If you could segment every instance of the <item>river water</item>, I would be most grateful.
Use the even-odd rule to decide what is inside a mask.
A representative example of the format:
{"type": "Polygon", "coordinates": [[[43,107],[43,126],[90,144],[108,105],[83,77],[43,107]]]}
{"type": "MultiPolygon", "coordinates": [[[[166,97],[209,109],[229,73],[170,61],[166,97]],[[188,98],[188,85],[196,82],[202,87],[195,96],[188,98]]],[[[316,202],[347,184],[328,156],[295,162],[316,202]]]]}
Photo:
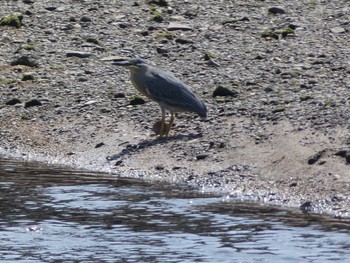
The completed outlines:
{"type": "Polygon", "coordinates": [[[119,177],[113,175],[69,170],[57,167],[50,167],[36,163],[0,159],[0,262],[190,262],[235,262],[239,263],[268,262],[350,262],[350,222],[325,216],[309,215],[296,210],[285,210],[250,202],[241,202],[220,196],[199,193],[184,187],[177,187],[166,184],[119,177]]]}

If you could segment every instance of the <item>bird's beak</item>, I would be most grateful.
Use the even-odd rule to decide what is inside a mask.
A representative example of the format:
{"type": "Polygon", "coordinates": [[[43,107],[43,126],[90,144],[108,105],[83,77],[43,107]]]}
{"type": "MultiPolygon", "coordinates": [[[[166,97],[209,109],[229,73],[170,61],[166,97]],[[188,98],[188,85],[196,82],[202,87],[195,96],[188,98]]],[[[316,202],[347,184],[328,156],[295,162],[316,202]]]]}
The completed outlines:
{"type": "Polygon", "coordinates": [[[111,63],[112,65],[121,66],[128,67],[132,65],[130,62],[126,61],[114,61],[111,63]]]}

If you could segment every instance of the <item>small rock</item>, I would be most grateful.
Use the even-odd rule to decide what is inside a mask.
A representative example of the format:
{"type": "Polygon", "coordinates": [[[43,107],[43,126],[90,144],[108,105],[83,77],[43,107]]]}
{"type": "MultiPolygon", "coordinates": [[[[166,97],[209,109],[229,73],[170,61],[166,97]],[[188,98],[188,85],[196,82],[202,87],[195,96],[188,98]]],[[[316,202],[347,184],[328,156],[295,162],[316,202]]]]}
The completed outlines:
{"type": "Polygon", "coordinates": [[[51,11],[55,11],[57,7],[53,6],[48,6],[50,7],[45,7],[46,10],[51,11]]]}
{"type": "Polygon", "coordinates": [[[269,13],[274,14],[286,14],[286,12],[284,8],[279,6],[273,6],[275,7],[270,7],[268,10],[269,13]]]}
{"type": "Polygon", "coordinates": [[[19,99],[15,98],[14,98],[10,100],[5,103],[7,105],[15,105],[21,103],[21,101],[19,99]]]}
{"type": "Polygon", "coordinates": [[[189,25],[176,22],[170,22],[168,26],[167,25],[167,30],[170,31],[178,30],[189,31],[193,30],[193,28],[189,25]]]}
{"type": "Polygon", "coordinates": [[[117,162],[113,165],[115,166],[119,166],[122,165],[123,161],[121,160],[120,160],[116,161],[117,162]]]}
{"type": "Polygon", "coordinates": [[[224,87],[220,85],[214,90],[213,95],[213,97],[222,96],[222,97],[227,96],[236,97],[238,96],[238,92],[236,91],[229,90],[229,89],[224,87]]]}
{"type": "Polygon", "coordinates": [[[213,59],[209,59],[207,62],[208,67],[209,66],[220,67],[220,64],[214,60],[213,59]]]}
{"type": "Polygon", "coordinates": [[[86,39],[86,42],[91,43],[98,45],[99,45],[99,42],[96,38],[90,37],[86,39]]]}
{"type": "Polygon", "coordinates": [[[338,156],[345,158],[347,164],[350,164],[350,151],[348,150],[340,150],[336,152],[335,155],[338,156]]]}
{"type": "Polygon", "coordinates": [[[191,40],[184,38],[176,38],[175,41],[176,43],[183,44],[192,44],[195,43],[191,40]]]}
{"type": "Polygon", "coordinates": [[[301,211],[306,212],[310,211],[312,206],[312,202],[311,201],[307,201],[305,202],[299,207],[301,211]]]}
{"type": "Polygon", "coordinates": [[[24,107],[27,108],[36,106],[40,106],[43,104],[37,99],[32,99],[32,100],[25,102],[25,103],[24,107]]]}
{"type": "Polygon", "coordinates": [[[166,169],[165,168],[164,165],[159,164],[155,166],[155,169],[159,171],[162,170],[166,169]]]}
{"type": "Polygon", "coordinates": [[[119,93],[121,92],[114,94],[114,98],[125,98],[126,97],[124,93],[119,93]]]}
{"type": "Polygon", "coordinates": [[[140,105],[145,104],[145,100],[139,97],[135,97],[131,100],[130,100],[129,104],[132,105],[140,105]]]}
{"type": "Polygon", "coordinates": [[[274,91],[273,88],[269,87],[267,87],[263,90],[267,93],[269,93],[274,91]]]}
{"type": "Polygon", "coordinates": [[[97,143],[95,146],[95,148],[99,148],[105,145],[103,142],[99,142],[101,143],[97,143]]]}
{"type": "Polygon", "coordinates": [[[325,150],[321,150],[323,151],[320,151],[308,159],[308,164],[311,165],[315,164],[324,154],[325,152],[325,150]]]}
{"type": "Polygon", "coordinates": [[[157,47],[156,50],[158,54],[167,54],[168,52],[168,50],[160,47],[157,47]]]}
{"type": "Polygon", "coordinates": [[[72,51],[68,51],[66,54],[67,57],[71,57],[86,58],[93,56],[94,54],[88,52],[72,51]]]}
{"type": "Polygon", "coordinates": [[[201,154],[196,155],[196,159],[199,160],[203,160],[207,158],[208,156],[208,154],[203,153],[201,154]]]}
{"type": "Polygon", "coordinates": [[[345,33],[346,31],[344,28],[340,27],[335,27],[333,28],[332,28],[329,30],[333,33],[338,34],[345,33]]]}
{"type": "Polygon", "coordinates": [[[91,18],[90,18],[86,16],[82,16],[80,20],[82,22],[91,22],[92,21],[91,18]]]}
{"type": "Polygon", "coordinates": [[[168,1],[166,0],[146,0],[145,2],[148,4],[152,4],[165,7],[168,6],[168,1]]]}
{"type": "Polygon", "coordinates": [[[124,29],[130,26],[128,23],[119,23],[119,27],[122,29],[124,29]]]}

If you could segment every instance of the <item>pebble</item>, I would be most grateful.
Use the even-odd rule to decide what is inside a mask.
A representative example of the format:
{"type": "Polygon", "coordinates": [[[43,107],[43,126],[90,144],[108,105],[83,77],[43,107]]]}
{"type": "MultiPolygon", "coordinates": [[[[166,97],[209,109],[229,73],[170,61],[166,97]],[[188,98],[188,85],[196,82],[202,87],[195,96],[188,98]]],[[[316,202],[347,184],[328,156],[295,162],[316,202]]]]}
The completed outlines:
{"type": "Polygon", "coordinates": [[[213,91],[213,95],[211,96],[215,97],[219,96],[224,97],[228,96],[232,97],[236,97],[238,96],[238,92],[234,90],[231,90],[227,88],[220,85],[221,86],[219,86],[213,91]]]}
{"type": "Polygon", "coordinates": [[[99,142],[101,143],[96,144],[94,148],[99,148],[105,145],[103,142],[99,142]]]}
{"type": "Polygon", "coordinates": [[[197,154],[196,156],[196,160],[203,160],[207,158],[208,156],[208,154],[203,153],[201,154],[197,154]]]}
{"type": "Polygon", "coordinates": [[[336,27],[332,28],[329,30],[333,33],[338,34],[344,33],[347,31],[342,27],[336,27]]]}
{"type": "Polygon", "coordinates": [[[37,99],[34,99],[30,100],[26,102],[25,101],[24,107],[27,108],[36,106],[40,106],[43,104],[37,99]]]}
{"type": "Polygon", "coordinates": [[[8,105],[15,105],[21,103],[21,102],[18,98],[14,98],[10,100],[9,100],[4,104],[8,105]]]}
{"type": "Polygon", "coordinates": [[[286,14],[286,10],[282,7],[278,6],[276,6],[268,8],[268,12],[272,14],[286,14]]]}
{"type": "Polygon", "coordinates": [[[66,51],[66,56],[69,57],[87,58],[95,55],[92,53],[87,52],[75,51],[68,51],[67,53],[66,51]]]}
{"type": "Polygon", "coordinates": [[[170,31],[178,30],[189,31],[193,30],[193,29],[190,25],[176,22],[170,22],[168,26],[167,25],[167,30],[170,31]]]}

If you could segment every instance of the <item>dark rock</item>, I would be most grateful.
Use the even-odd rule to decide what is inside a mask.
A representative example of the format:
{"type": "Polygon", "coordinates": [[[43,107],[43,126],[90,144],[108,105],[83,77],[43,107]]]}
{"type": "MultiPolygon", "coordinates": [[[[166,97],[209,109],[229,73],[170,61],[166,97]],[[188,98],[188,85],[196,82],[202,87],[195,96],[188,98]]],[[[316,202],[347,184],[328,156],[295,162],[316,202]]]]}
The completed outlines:
{"type": "Polygon", "coordinates": [[[238,96],[238,92],[234,90],[229,90],[229,89],[224,87],[220,85],[221,86],[219,86],[215,89],[213,93],[213,97],[222,96],[227,96],[236,97],[238,96]]]}
{"type": "Polygon", "coordinates": [[[91,22],[92,21],[91,18],[90,18],[86,16],[82,16],[80,20],[82,22],[91,22]]]}
{"type": "Polygon", "coordinates": [[[67,57],[71,57],[86,58],[93,56],[94,54],[86,52],[74,51],[68,51],[66,54],[67,57]]]}
{"type": "Polygon", "coordinates": [[[273,88],[269,87],[267,87],[263,90],[267,93],[269,93],[274,91],[273,88]]]}
{"type": "Polygon", "coordinates": [[[327,150],[323,150],[319,152],[314,155],[308,159],[308,164],[311,165],[315,164],[324,154],[326,151],[327,150]]]}
{"type": "Polygon", "coordinates": [[[157,47],[156,50],[158,54],[167,54],[168,52],[168,50],[160,47],[157,47]]]}
{"type": "Polygon", "coordinates": [[[282,7],[276,6],[272,7],[271,6],[268,10],[269,13],[274,14],[286,14],[286,10],[282,7]]]}
{"type": "Polygon", "coordinates": [[[25,103],[24,107],[27,108],[36,106],[40,106],[43,104],[37,99],[32,99],[32,100],[25,102],[25,103]]]}
{"type": "Polygon", "coordinates": [[[35,2],[32,0],[23,0],[23,3],[26,4],[32,4],[35,2]]]}
{"type": "Polygon", "coordinates": [[[233,19],[227,20],[221,23],[224,25],[227,24],[232,24],[243,21],[250,21],[248,17],[245,16],[237,19],[233,19]]]}
{"type": "Polygon", "coordinates": [[[184,38],[176,38],[175,41],[176,43],[183,44],[192,44],[195,43],[191,40],[184,38]]]}
{"type": "Polygon", "coordinates": [[[57,9],[57,7],[51,6],[49,7],[45,7],[45,9],[49,11],[53,11],[57,9]]]}
{"type": "Polygon", "coordinates": [[[311,201],[307,201],[305,202],[299,207],[301,211],[305,212],[309,212],[310,211],[312,206],[312,202],[311,201]]]}
{"type": "Polygon", "coordinates": [[[125,98],[126,97],[124,93],[119,93],[121,92],[114,94],[114,98],[125,98]]]}
{"type": "Polygon", "coordinates": [[[119,166],[122,165],[123,161],[121,160],[120,160],[116,161],[117,162],[113,165],[115,166],[119,166]]]}
{"type": "Polygon", "coordinates": [[[18,65],[22,65],[32,67],[38,67],[38,64],[36,60],[32,57],[24,55],[25,56],[22,56],[13,60],[11,63],[12,66],[18,65]]]}
{"type": "Polygon", "coordinates": [[[143,36],[148,36],[149,34],[149,32],[147,31],[142,31],[139,33],[143,36]]]}
{"type": "Polygon", "coordinates": [[[124,29],[130,26],[128,23],[119,23],[119,27],[122,29],[124,29]]]}
{"type": "Polygon", "coordinates": [[[145,2],[148,4],[152,4],[165,7],[168,6],[168,2],[165,0],[146,0],[145,2]]]}
{"type": "Polygon", "coordinates": [[[19,99],[15,98],[14,98],[10,100],[5,103],[7,105],[15,105],[21,103],[21,101],[19,99]]]}
{"type": "Polygon", "coordinates": [[[297,29],[299,26],[298,25],[290,24],[289,23],[288,27],[293,30],[297,29]]]}
{"type": "Polygon", "coordinates": [[[203,153],[201,154],[197,154],[196,157],[197,160],[203,160],[207,158],[208,156],[208,154],[203,153]]]}
{"type": "Polygon", "coordinates": [[[350,150],[340,150],[336,152],[335,155],[338,156],[345,158],[347,164],[350,164],[350,150]]]}
{"type": "Polygon", "coordinates": [[[166,169],[165,168],[164,165],[159,164],[155,166],[155,169],[159,171],[162,170],[166,169]]]}
{"type": "Polygon", "coordinates": [[[101,143],[97,143],[95,146],[95,148],[99,148],[105,145],[103,142],[99,142],[101,143]]]}
{"type": "Polygon", "coordinates": [[[191,181],[197,178],[193,175],[189,175],[191,176],[188,176],[187,181],[191,181]]]}
{"type": "Polygon", "coordinates": [[[145,104],[145,100],[140,97],[135,97],[131,100],[130,100],[129,104],[132,105],[140,105],[145,104]]]}
{"type": "Polygon", "coordinates": [[[95,38],[89,37],[91,38],[87,38],[86,41],[86,42],[91,43],[98,45],[99,45],[99,41],[95,38]]]}

